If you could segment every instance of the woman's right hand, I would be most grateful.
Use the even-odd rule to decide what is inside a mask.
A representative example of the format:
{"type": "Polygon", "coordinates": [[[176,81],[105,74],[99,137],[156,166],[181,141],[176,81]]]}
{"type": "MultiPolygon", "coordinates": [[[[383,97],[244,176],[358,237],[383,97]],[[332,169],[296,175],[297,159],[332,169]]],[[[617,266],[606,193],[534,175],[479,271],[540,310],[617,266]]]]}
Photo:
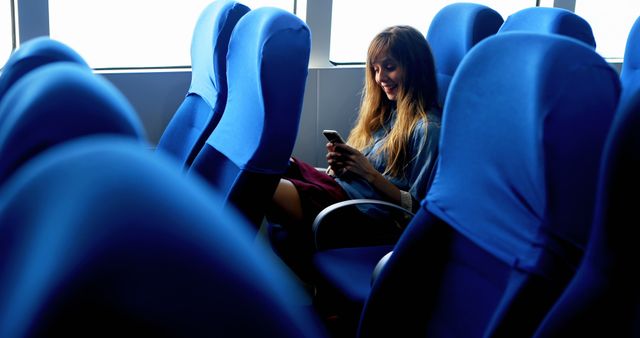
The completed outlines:
{"type": "Polygon", "coordinates": [[[326,144],[327,152],[326,158],[327,160],[329,171],[334,173],[332,176],[339,176],[343,173],[344,169],[344,164],[343,159],[341,153],[337,151],[335,145],[330,142],[326,144]]]}

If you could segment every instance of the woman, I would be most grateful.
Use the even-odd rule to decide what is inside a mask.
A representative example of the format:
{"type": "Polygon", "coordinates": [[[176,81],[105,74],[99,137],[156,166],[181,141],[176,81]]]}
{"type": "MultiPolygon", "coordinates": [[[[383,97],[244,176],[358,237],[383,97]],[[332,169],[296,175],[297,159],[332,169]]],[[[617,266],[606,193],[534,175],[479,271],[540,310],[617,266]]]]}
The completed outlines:
{"type": "Polygon", "coordinates": [[[428,43],[420,32],[410,26],[394,26],[384,30],[375,37],[369,46],[366,63],[366,80],[358,119],[345,144],[327,143],[328,175],[307,164],[294,158],[287,172],[281,180],[275,192],[269,218],[286,227],[307,227],[309,232],[312,221],[322,209],[334,203],[348,199],[367,198],[390,201],[411,210],[415,209],[426,193],[437,157],[440,123],[434,60],[428,43]]]}

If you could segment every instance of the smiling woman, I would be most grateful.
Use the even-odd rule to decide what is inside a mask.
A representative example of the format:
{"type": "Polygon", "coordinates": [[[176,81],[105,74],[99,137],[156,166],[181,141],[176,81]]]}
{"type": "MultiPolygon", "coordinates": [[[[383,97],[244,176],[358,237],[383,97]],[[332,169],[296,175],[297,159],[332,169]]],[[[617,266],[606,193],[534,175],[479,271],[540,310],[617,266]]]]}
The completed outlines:
{"type": "Polygon", "coordinates": [[[13,47],[12,38],[12,31],[11,2],[5,1],[0,3],[0,69],[2,67],[8,58],[11,52],[13,47]]]}

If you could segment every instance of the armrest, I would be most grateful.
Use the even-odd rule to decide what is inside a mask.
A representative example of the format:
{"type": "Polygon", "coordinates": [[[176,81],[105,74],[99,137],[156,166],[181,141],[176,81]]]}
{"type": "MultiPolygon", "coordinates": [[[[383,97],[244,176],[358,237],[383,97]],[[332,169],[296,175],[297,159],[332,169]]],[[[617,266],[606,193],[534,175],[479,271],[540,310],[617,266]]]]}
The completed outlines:
{"type": "Polygon", "coordinates": [[[350,247],[389,244],[394,244],[400,236],[403,230],[414,215],[413,213],[395,204],[384,201],[368,199],[355,199],[341,202],[331,205],[320,212],[315,219],[312,226],[315,244],[318,250],[340,247],[350,247]],[[361,211],[363,207],[370,208],[365,212],[361,211]]]}
{"type": "Polygon", "coordinates": [[[386,265],[388,261],[393,253],[393,251],[391,251],[388,253],[379,260],[374,269],[372,273],[370,284],[373,288],[374,283],[386,265]]]}

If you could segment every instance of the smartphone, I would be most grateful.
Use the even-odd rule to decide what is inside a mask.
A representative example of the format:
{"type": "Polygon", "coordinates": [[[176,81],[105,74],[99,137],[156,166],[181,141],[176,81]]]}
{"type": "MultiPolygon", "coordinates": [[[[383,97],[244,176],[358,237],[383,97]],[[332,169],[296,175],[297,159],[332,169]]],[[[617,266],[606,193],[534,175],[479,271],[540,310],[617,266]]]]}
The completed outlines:
{"type": "Polygon", "coordinates": [[[332,143],[345,143],[344,139],[341,136],[337,131],[333,130],[323,130],[323,135],[332,143]]]}

